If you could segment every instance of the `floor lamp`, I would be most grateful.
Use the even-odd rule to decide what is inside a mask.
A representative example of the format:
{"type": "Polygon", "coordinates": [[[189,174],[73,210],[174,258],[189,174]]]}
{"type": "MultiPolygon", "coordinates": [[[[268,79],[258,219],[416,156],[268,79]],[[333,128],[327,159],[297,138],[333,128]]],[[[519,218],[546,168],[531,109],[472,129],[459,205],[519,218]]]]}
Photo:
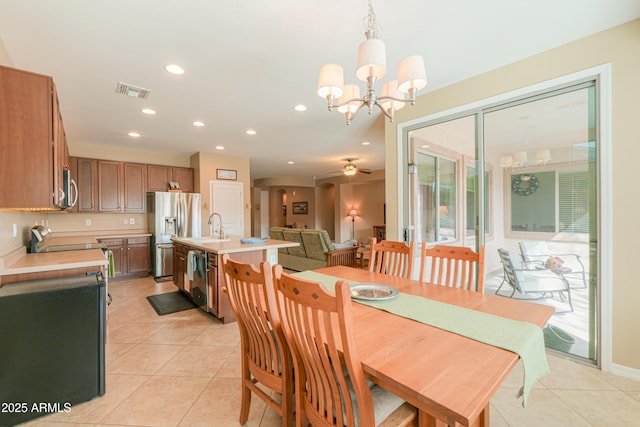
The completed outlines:
{"type": "Polygon", "coordinates": [[[355,209],[351,209],[348,214],[349,217],[350,215],[352,220],[351,233],[351,240],[355,240],[355,217],[357,216],[357,212],[355,209]]]}

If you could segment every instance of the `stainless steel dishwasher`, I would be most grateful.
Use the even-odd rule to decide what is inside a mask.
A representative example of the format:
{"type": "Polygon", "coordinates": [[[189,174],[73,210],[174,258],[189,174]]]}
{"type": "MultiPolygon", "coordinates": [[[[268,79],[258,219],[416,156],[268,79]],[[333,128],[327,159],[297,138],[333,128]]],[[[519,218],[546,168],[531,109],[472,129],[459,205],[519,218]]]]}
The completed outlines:
{"type": "Polygon", "coordinates": [[[208,273],[207,260],[207,256],[206,252],[198,250],[189,251],[189,256],[193,257],[188,264],[188,269],[192,269],[189,273],[189,278],[191,281],[191,297],[196,304],[204,311],[208,312],[208,292],[207,279],[208,273]]]}

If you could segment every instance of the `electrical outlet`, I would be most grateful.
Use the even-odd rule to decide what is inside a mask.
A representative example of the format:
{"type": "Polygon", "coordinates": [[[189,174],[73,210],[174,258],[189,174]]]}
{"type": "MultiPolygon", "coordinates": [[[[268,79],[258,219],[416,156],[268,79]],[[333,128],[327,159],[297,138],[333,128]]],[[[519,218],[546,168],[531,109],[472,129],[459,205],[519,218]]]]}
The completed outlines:
{"type": "Polygon", "coordinates": [[[85,221],[85,225],[87,226],[91,226],[92,224],[92,220],[90,219],[86,219],[85,221]]]}
{"type": "Polygon", "coordinates": [[[129,224],[134,225],[135,223],[135,218],[130,218],[129,220],[129,224]]]}
{"type": "Polygon", "coordinates": [[[17,237],[17,225],[18,224],[14,223],[12,225],[12,237],[17,237]]]}

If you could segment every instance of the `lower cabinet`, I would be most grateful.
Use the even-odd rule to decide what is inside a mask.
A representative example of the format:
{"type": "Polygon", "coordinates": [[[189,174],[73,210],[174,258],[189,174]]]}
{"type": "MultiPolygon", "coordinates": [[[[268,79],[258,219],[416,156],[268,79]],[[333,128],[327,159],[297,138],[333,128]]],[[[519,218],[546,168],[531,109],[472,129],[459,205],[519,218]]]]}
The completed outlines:
{"type": "Polygon", "coordinates": [[[181,290],[190,294],[190,285],[189,281],[186,277],[187,273],[187,257],[188,249],[186,246],[174,243],[173,248],[173,283],[181,290]]]}
{"type": "Polygon", "coordinates": [[[105,244],[109,250],[111,250],[114,256],[114,263],[115,277],[111,280],[115,280],[148,275],[150,268],[150,244],[148,236],[132,237],[98,239],[98,241],[105,244]]]}

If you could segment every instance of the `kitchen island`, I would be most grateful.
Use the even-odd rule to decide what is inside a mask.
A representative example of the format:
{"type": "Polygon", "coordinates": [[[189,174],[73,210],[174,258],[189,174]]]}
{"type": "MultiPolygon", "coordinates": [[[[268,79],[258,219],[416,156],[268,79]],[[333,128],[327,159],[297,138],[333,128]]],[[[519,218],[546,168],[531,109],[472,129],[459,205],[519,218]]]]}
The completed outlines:
{"type": "Polygon", "coordinates": [[[217,239],[209,237],[187,238],[173,237],[173,281],[176,286],[204,310],[209,312],[221,319],[225,324],[236,320],[235,316],[226,296],[221,292],[224,285],[224,276],[218,267],[221,263],[220,257],[226,253],[232,259],[243,262],[252,263],[257,266],[264,261],[274,264],[278,263],[278,249],[299,246],[299,243],[272,239],[267,239],[259,243],[242,243],[240,237],[231,237],[227,239],[217,239]],[[192,262],[189,263],[190,253],[192,262]]]}

